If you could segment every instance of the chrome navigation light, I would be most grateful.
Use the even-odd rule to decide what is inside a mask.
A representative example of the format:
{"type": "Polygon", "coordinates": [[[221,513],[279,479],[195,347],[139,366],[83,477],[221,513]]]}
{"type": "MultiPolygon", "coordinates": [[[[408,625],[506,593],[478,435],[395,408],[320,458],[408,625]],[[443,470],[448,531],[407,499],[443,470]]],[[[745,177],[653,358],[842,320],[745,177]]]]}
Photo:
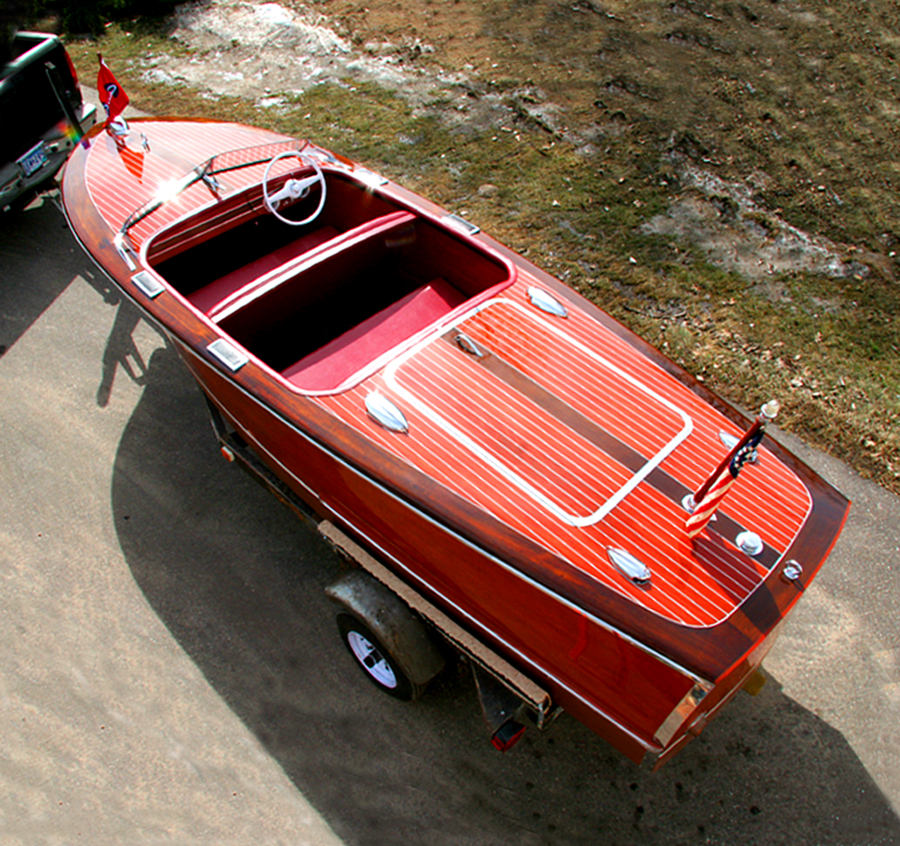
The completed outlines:
{"type": "Polygon", "coordinates": [[[549,314],[564,318],[568,317],[568,312],[564,305],[554,296],[545,290],[537,287],[532,286],[528,290],[528,295],[531,302],[535,307],[549,314]]]}
{"type": "Polygon", "coordinates": [[[383,176],[365,168],[356,166],[353,170],[353,173],[368,189],[373,190],[388,183],[389,180],[383,176]]]}
{"type": "Polygon", "coordinates": [[[164,285],[147,271],[140,271],[131,277],[132,283],[148,297],[152,299],[164,292],[164,285]]]}
{"type": "Polygon", "coordinates": [[[454,339],[458,346],[467,353],[477,358],[481,358],[485,356],[485,353],[473,339],[464,333],[458,333],[454,339]]]}
{"type": "Polygon", "coordinates": [[[228,341],[220,338],[207,346],[207,350],[211,354],[226,367],[232,372],[236,372],[242,368],[249,360],[248,356],[238,349],[228,341]]]}
{"type": "Polygon", "coordinates": [[[764,550],[764,544],[760,537],[756,533],[748,531],[743,531],[736,536],[735,541],[737,547],[750,556],[757,556],[764,550]]]}
{"type": "Polygon", "coordinates": [[[480,227],[473,223],[458,215],[450,213],[443,216],[443,221],[455,227],[468,235],[474,235],[480,232],[480,227]]]}
{"type": "Polygon", "coordinates": [[[794,582],[798,580],[802,574],[802,565],[797,561],[791,558],[785,565],[782,571],[782,575],[785,580],[789,582],[794,582]]]}

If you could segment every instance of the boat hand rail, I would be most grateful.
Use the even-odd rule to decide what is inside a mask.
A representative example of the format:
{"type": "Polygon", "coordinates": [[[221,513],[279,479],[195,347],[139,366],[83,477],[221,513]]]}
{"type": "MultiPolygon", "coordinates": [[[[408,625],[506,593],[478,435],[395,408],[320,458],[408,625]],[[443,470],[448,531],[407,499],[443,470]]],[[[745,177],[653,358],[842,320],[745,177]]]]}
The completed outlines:
{"type": "Polygon", "coordinates": [[[120,236],[126,237],[130,229],[198,182],[203,181],[216,197],[221,193],[222,187],[215,176],[248,167],[266,164],[277,154],[287,152],[298,152],[309,147],[309,141],[292,140],[242,148],[217,154],[199,164],[162,193],[149,200],[135,210],[125,221],[119,231],[120,236]]]}

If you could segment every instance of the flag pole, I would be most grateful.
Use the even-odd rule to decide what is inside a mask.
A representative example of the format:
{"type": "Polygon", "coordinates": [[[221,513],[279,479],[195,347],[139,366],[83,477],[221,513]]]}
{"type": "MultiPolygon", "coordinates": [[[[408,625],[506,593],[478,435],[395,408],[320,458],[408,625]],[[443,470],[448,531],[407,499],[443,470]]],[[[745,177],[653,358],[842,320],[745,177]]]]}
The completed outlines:
{"type": "Polygon", "coordinates": [[[713,472],[693,495],[689,495],[684,499],[684,504],[690,515],[685,523],[685,527],[690,538],[696,537],[713,517],[721,502],[752,453],[762,440],[767,424],[777,417],[780,406],[777,400],[773,399],[763,405],[754,422],[717,466],[713,472]]]}

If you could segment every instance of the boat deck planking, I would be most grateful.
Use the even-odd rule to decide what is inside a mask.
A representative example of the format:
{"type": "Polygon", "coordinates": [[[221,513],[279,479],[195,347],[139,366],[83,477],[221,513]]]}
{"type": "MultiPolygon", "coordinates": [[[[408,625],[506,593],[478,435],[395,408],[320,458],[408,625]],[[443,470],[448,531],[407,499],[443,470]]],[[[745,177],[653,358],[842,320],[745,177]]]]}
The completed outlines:
{"type": "MultiPolygon", "coordinates": [[[[271,470],[325,518],[337,522],[424,595],[550,690],[553,699],[637,761],[648,750],[667,753],[683,745],[689,726],[720,707],[760,663],[785,616],[818,571],[846,519],[848,501],[777,443],[764,442],[712,522],[692,542],[685,531],[685,497],[698,489],[748,425],[741,415],[603,312],[487,235],[459,229],[438,206],[318,147],[270,132],[226,123],[138,120],[124,140],[96,129],[71,157],[63,182],[63,204],[75,235],[128,296],[165,329],[207,395],[271,470]],[[273,155],[301,150],[317,159],[329,192],[318,219],[292,228],[267,213],[260,184],[273,155]],[[375,393],[405,415],[406,429],[394,432],[374,421],[366,406],[375,393]],[[649,568],[650,580],[639,584],[614,564],[611,554],[629,553],[649,568]],[[756,532],[766,545],[756,556],[739,549],[737,536],[756,532]],[[535,289],[564,306],[564,314],[536,307],[535,289]],[[784,578],[785,563],[795,557],[804,563],[799,579],[784,578]],[[212,354],[214,340],[232,351],[222,360],[212,354]]],[[[313,169],[290,159],[272,164],[271,187],[313,169]]],[[[290,212],[303,219],[316,204],[302,198],[290,212]]]]}

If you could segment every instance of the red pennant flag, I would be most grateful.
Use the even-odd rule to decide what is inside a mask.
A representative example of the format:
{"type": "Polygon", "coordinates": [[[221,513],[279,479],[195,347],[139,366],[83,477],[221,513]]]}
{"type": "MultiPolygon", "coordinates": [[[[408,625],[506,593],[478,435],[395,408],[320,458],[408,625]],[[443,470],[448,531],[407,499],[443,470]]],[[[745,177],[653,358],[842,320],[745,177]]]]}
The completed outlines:
{"type": "Polygon", "coordinates": [[[100,65],[98,75],[97,86],[101,102],[105,109],[107,114],[106,126],[107,126],[120,115],[129,103],[129,97],[122,88],[100,54],[98,52],[98,57],[100,65]]]}

